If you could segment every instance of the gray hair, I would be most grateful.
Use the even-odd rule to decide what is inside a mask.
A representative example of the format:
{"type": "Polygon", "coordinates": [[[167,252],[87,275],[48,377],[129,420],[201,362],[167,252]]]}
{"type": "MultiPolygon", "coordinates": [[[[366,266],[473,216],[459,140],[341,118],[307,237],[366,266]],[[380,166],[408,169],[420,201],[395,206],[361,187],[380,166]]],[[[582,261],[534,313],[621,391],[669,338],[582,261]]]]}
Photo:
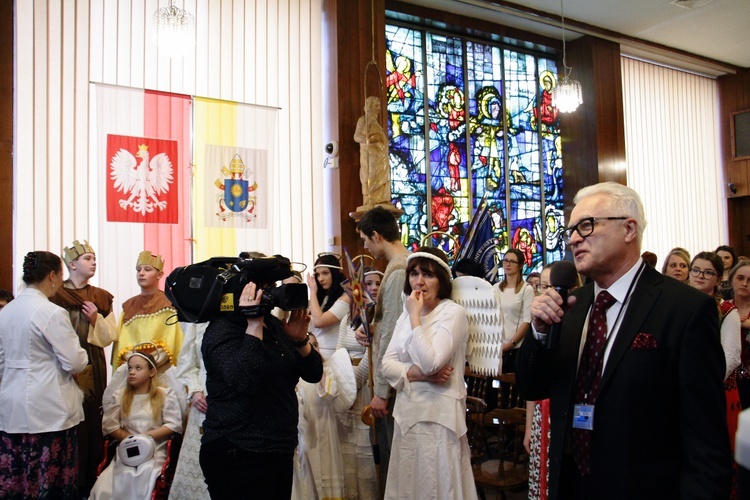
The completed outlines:
{"type": "Polygon", "coordinates": [[[596,195],[607,195],[611,206],[621,212],[621,214],[635,219],[637,223],[638,244],[641,243],[644,231],[647,224],[641,198],[637,192],[631,188],[616,182],[604,182],[593,185],[580,189],[574,199],[574,204],[578,203],[584,199],[596,195]]]}

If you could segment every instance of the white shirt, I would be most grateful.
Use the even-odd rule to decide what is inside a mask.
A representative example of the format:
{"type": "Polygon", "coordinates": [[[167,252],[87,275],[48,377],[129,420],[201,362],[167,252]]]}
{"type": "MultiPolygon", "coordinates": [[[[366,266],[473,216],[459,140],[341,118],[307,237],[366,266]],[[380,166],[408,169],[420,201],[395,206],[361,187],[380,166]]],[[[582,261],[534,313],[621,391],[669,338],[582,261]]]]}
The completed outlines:
{"type": "Polygon", "coordinates": [[[398,320],[391,340],[382,362],[382,372],[388,383],[398,391],[393,417],[398,423],[402,433],[406,434],[413,425],[419,422],[433,422],[443,425],[460,436],[466,433],[465,410],[466,387],[463,376],[468,338],[468,322],[465,309],[449,299],[444,299],[427,316],[421,316],[421,325],[412,329],[408,312],[404,310],[398,320]],[[407,372],[412,365],[416,365],[425,374],[433,374],[449,362],[455,368],[447,382],[440,384],[408,380],[407,372]]]}
{"type": "Polygon", "coordinates": [[[88,356],[81,347],[67,311],[51,302],[40,290],[26,287],[18,296],[0,311],[0,430],[10,433],[43,433],[69,429],[84,419],[82,406],[83,394],[77,386],[72,374],[81,372],[87,366],[88,356]]]}

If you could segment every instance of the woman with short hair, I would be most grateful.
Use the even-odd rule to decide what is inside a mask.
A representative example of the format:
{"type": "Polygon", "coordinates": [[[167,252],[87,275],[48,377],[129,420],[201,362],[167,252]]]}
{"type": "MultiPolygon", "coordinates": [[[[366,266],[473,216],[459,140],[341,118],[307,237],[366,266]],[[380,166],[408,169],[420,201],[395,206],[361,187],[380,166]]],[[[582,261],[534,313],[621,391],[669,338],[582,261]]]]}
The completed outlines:
{"type": "Polygon", "coordinates": [[[404,311],[399,318],[382,363],[382,371],[386,379],[397,392],[394,414],[395,425],[385,494],[385,498],[410,498],[473,499],[477,498],[471,466],[466,423],[466,388],[463,377],[468,337],[468,322],[465,310],[449,298],[452,290],[451,271],[444,252],[430,247],[422,247],[407,258],[405,293],[407,297],[404,311]]]}

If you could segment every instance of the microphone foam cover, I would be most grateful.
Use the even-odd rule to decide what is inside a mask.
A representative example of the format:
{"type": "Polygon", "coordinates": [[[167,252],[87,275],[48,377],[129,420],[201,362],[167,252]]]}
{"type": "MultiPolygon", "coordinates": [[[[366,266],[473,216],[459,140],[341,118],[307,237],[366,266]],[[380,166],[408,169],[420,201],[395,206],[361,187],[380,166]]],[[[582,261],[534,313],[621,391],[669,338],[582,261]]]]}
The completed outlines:
{"type": "Polygon", "coordinates": [[[578,275],[575,265],[569,261],[563,260],[557,262],[552,265],[550,273],[550,284],[554,287],[560,287],[569,289],[577,285],[578,275]]]}

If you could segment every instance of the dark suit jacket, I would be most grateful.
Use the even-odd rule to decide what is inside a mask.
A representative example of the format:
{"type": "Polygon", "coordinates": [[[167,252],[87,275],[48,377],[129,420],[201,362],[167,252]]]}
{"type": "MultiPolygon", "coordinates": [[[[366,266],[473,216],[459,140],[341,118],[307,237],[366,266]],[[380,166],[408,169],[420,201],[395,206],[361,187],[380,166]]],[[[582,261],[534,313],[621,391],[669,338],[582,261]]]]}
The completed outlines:
{"type": "MultiPolygon", "coordinates": [[[[727,427],[723,383],[725,360],[720,341],[717,308],[711,297],[673,279],[662,275],[647,265],[633,291],[603,373],[595,406],[591,464],[591,485],[598,498],[679,498],[722,499],[729,497],[732,459],[727,427]]],[[[565,498],[558,491],[562,456],[571,432],[579,347],[584,323],[593,300],[593,283],[574,291],[577,301],[564,317],[559,349],[552,354],[530,333],[520,349],[517,372],[519,389],[526,400],[550,399],[551,425],[549,498],[565,498]]]]}

